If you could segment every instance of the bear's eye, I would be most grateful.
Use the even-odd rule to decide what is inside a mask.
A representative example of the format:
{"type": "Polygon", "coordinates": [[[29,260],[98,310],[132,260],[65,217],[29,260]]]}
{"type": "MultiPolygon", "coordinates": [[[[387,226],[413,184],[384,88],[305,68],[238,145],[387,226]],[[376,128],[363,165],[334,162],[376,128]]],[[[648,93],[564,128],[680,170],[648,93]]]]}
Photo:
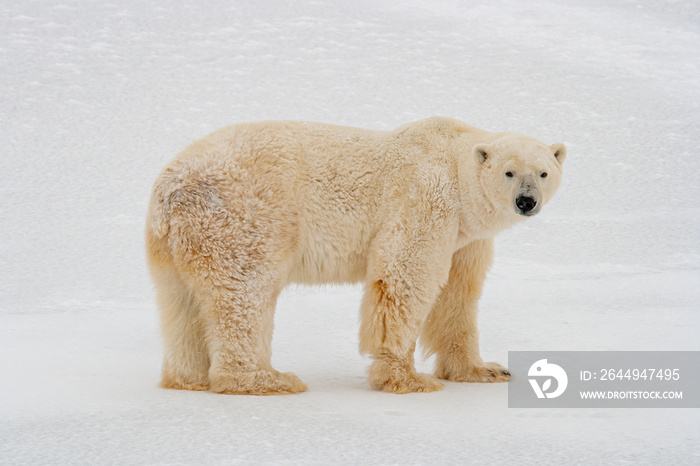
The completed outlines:
{"type": "Polygon", "coordinates": [[[512,178],[514,176],[513,172],[509,171],[508,170],[505,174],[506,177],[512,178]]]}
{"type": "Polygon", "coordinates": [[[540,176],[542,177],[540,178],[546,178],[548,176],[547,172],[543,172],[540,176]]]}

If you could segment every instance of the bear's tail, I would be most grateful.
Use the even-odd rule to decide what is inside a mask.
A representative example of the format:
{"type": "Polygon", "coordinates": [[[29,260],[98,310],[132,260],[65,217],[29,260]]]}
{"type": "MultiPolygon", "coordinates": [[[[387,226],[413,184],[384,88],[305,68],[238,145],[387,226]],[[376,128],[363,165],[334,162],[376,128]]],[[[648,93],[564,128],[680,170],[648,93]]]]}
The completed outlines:
{"type": "Polygon", "coordinates": [[[156,181],[150,203],[148,219],[148,225],[155,238],[162,238],[169,234],[175,217],[193,217],[202,216],[204,212],[219,209],[222,205],[222,199],[216,187],[216,180],[198,171],[187,171],[180,173],[167,168],[156,181]]]}
{"type": "Polygon", "coordinates": [[[173,201],[177,194],[184,186],[179,180],[166,170],[159,177],[154,186],[149,207],[147,222],[147,228],[156,238],[160,239],[166,236],[170,229],[170,220],[172,212],[173,201]]]}

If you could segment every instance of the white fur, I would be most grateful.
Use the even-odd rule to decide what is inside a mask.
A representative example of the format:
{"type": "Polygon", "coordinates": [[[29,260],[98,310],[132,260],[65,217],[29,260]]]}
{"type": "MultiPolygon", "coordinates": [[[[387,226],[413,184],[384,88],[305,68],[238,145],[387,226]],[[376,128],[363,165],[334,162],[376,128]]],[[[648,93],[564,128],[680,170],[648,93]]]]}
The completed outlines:
{"type": "Polygon", "coordinates": [[[360,350],[375,358],[369,373],[373,388],[400,393],[437,390],[443,386],[432,376],[415,373],[413,354],[419,333],[427,352],[437,354],[436,376],[451,380],[476,382],[507,381],[508,370],[496,364],[480,360],[476,322],[477,304],[486,272],[492,261],[494,235],[526,217],[519,214],[513,202],[524,191],[538,197],[538,209],[552,197],[560,182],[565,149],[562,144],[548,146],[532,138],[512,133],[490,133],[449,118],[434,117],[385,132],[304,122],[265,122],[236,125],[221,130],[191,145],[166,167],[155,183],[146,229],[149,264],[158,293],[165,348],[162,387],[233,393],[269,394],[300,392],[307,388],[295,375],[276,372],[270,365],[273,313],[278,294],[287,283],[330,283],[365,282],[365,292],[361,308],[360,350]]]}

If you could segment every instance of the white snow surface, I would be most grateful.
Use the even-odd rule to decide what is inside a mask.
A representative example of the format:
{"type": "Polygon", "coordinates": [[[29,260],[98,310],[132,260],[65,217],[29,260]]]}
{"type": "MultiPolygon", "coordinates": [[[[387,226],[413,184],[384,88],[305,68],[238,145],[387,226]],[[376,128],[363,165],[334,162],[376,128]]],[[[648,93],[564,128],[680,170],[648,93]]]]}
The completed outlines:
{"type": "MultiPolygon", "coordinates": [[[[508,409],[506,384],[447,384],[442,392],[398,396],[370,391],[365,376],[369,361],[357,352],[359,287],[289,288],[279,300],[273,354],[276,368],[297,373],[310,387],[305,394],[280,397],[244,397],[158,389],[161,352],[156,307],[143,253],[143,224],[152,182],[165,163],[192,141],[230,123],[268,119],[297,119],[385,129],[436,114],[455,117],[485,129],[517,131],[569,146],[564,181],[555,199],[537,217],[498,236],[496,259],[481,302],[482,355],[507,364],[507,350],[698,350],[700,286],[700,3],[690,0],[391,1],[186,0],[109,2],[28,0],[0,2],[0,175],[0,464],[699,464],[700,414],[694,409],[508,409]]],[[[421,371],[431,371],[431,361],[418,360],[421,371]]]]}

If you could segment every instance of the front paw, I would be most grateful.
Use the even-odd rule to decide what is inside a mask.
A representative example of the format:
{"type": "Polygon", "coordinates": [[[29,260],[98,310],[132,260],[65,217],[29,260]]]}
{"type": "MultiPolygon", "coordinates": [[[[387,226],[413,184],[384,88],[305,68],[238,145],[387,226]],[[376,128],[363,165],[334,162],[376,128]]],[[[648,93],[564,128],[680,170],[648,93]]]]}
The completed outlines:
{"type": "Polygon", "coordinates": [[[372,388],[390,393],[402,394],[411,393],[423,393],[437,391],[442,389],[444,385],[431,375],[416,373],[409,373],[382,380],[371,380],[372,388]]]}
{"type": "Polygon", "coordinates": [[[388,364],[386,361],[378,360],[371,365],[369,373],[369,378],[370,384],[373,389],[391,393],[401,394],[412,393],[423,393],[437,391],[442,389],[444,385],[431,375],[425,374],[417,373],[413,367],[409,365],[388,364]]]}
{"type": "Polygon", "coordinates": [[[472,366],[465,369],[450,371],[443,369],[436,370],[436,376],[439,378],[456,382],[477,383],[496,383],[509,381],[511,375],[508,369],[495,362],[487,362],[472,366]]]}

